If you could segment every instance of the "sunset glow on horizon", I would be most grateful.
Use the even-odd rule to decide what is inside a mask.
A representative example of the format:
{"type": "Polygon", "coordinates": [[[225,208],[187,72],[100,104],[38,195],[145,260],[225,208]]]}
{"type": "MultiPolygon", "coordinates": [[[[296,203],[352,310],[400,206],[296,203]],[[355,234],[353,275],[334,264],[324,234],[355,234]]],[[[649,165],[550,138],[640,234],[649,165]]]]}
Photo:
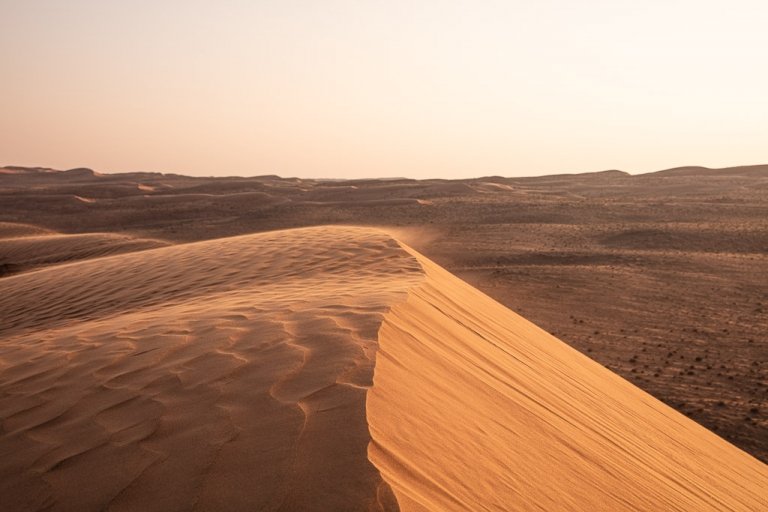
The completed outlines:
{"type": "Polygon", "coordinates": [[[103,172],[156,171],[213,176],[275,174],[286,176],[341,178],[402,176],[453,178],[492,175],[517,176],[619,169],[635,173],[685,165],[725,166],[768,163],[768,3],[756,1],[484,1],[221,1],[1,1],[0,9],[1,96],[0,165],[33,165],[60,168],[87,166],[103,172]]]}

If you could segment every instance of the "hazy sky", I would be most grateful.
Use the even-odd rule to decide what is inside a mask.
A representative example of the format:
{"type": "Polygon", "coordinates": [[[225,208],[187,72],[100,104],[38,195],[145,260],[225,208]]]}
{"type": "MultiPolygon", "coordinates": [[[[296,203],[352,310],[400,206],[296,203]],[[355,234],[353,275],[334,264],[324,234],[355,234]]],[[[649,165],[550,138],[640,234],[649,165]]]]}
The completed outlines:
{"type": "Polygon", "coordinates": [[[640,172],[691,164],[714,166],[768,163],[768,3],[764,1],[649,0],[517,1],[336,1],[178,0],[86,1],[0,0],[0,164],[37,165],[59,168],[86,166],[102,171],[155,170],[201,175],[272,174],[309,177],[462,177],[495,174],[511,176],[612,169],[640,172]]]}

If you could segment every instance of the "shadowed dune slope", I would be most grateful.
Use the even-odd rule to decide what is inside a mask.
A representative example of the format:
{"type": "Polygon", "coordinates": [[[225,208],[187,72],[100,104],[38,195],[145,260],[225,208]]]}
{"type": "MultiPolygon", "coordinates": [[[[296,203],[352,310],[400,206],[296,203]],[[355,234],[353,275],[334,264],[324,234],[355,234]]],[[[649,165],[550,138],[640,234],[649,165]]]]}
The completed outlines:
{"type": "Polygon", "coordinates": [[[372,439],[368,454],[394,492],[402,511],[604,510],[691,511],[717,510],[768,511],[768,467],[576,351],[413,251],[426,273],[426,280],[412,289],[406,302],[391,309],[381,327],[373,388],[368,393],[367,410],[372,439]]]}
{"type": "Polygon", "coordinates": [[[367,457],[369,435],[365,415],[366,390],[371,386],[378,327],[389,305],[405,300],[406,290],[424,277],[419,266],[393,239],[374,229],[328,227],[251,235],[168,247],[56,266],[0,279],[0,510],[284,510],[397,510],[391,492],[367,457]]]}

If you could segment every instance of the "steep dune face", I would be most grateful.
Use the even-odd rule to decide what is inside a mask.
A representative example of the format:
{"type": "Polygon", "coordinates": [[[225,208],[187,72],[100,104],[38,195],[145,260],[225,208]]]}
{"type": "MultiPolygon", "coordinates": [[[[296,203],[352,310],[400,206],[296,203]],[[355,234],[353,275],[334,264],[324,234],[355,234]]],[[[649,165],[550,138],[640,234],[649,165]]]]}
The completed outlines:
{"type": "Polygon", "coordinates": [[[379,334],[379,348],[373,386],[368,395],[367,407],[372,439],[368,454],[396,495],[402,511],[551,510],[681,510],[768,510],[768,467],[571,348],[414,252],[426,272],[426,280],[412,290],[407,301],[388,312],[379,334]]]}
{"type": "Polygon", "coordinates": [[[367,457],[369,435],[365,415],[365,397],[372,378],[378,327],[390,304],[405,300],[406,290],[424,277],[417,263],[390,238],[378,231],[352,228],[321,228],[254,235],[163,248],[57,266],[0,279],[0,419],[0,507],[4,510],[347,510],[397,510],[391,492],[367,457]]]}

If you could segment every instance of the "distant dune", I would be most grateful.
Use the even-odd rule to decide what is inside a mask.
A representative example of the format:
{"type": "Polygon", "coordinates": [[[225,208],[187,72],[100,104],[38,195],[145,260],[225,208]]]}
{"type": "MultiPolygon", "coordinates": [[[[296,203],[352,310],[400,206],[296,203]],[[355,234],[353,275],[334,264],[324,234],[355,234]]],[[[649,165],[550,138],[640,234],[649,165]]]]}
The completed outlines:
{"type": "Polygon", "coordinates": [[[0,222],[0,239],[16,238],[52,234],[52,231],[41,227],[29,224],[6,222],[0,222]]]}
{"type": "Polygon", "coordinates": [[[726,177],[741,176],[768,177],[768,165],[753,165],[749,166],[741,166],[722,168],[710,168],[699,166],[687,166],[668,169],[647,174],[651,176],[715,176],[726,177]]]}
{"type": "Polygon", "coordinates": [[[80,260],[165,246],[170,244],[159,240],[138,238],[133,236],[104,233],[72,234],[74,235],[61,234],[26,224],[0,222],[0,276],[11,274],[43,266],[80,260]]]}
{"type": "Polygon", "coordinates": [[[0,279],[0,418],[0,494],[3,510],[315,510],[320,511],[375,510],[767,510],[768,467],[521,318],[382,231],[369,228],[328,226],[278,231],[155,248],[47,266],[0,279]]]}

